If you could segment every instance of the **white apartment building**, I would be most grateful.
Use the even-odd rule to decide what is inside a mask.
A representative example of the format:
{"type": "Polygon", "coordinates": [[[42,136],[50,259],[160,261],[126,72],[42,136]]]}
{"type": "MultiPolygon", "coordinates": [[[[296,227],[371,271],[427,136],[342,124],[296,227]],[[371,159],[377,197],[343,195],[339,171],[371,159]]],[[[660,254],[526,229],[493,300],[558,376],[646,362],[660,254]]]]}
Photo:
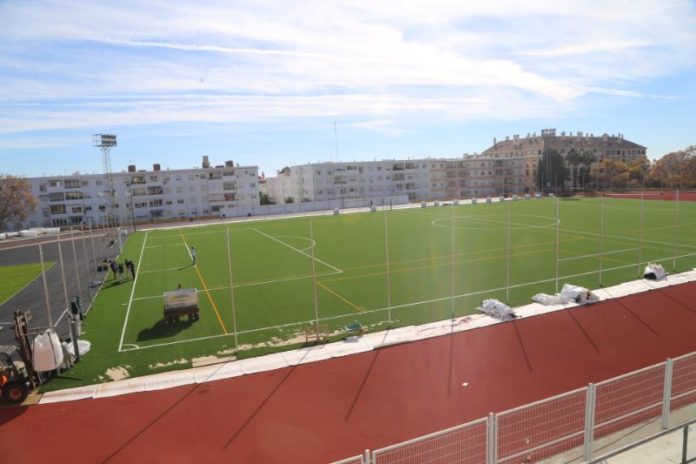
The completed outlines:
{"type": "Polygon", "coordinates": [[[201,168],[162,171],[159,164],[155,164],[152,170],[137,170],[133,164],[124,172],[113,173],[114,196],[112,213],[109,217],[109,189],[104,174],[95,174],[28,178],[34,195],[39,201],[38,207],[25,223],[25,227],[48,227],[85,225],[128,224],[134,221],[147,222],[164,219],[216,216],[237,216],[255,214],[259,204],[258,168],[254,166],[241,167],[228,160],[224,165],[211,167],[205,155],[201,168]]]}
{"type": "Polygon", "coordinates": [[[385,202],[426,201],[475,197],[509,193],[520,193],[524,191],[523,181],[525,172],[524,160],[520,158],[498,158],[479,156],[466,156],[461,158],[445,159],[386,160],[367,162],[333,162],[317,163],[288,167],[280,171],[277,177],[266,179],[268,196],[277,203],[287,202],[338,201],[348,204],[355,204],[357,200],[367,200],[372,204],[381,204],[385,202]]]}

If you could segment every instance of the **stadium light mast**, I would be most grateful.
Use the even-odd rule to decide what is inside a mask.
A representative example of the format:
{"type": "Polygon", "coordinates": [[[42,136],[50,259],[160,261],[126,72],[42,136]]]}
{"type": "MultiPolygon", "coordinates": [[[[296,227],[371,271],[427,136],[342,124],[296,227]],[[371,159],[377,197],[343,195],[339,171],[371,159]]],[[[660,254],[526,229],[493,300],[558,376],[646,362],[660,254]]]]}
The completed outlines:
{"type": "Polygon", "coordinates": [[[111,166],[110,153],[112,148],[117,146],[117,137],[113,134],[93,134],[92,138],[93,146],[99,148],[102,154],[104,184],[104,191],[107,197],[106,208],[107,225],[111,223],[114,219],[115,197],[115,191],[111,166]]]}

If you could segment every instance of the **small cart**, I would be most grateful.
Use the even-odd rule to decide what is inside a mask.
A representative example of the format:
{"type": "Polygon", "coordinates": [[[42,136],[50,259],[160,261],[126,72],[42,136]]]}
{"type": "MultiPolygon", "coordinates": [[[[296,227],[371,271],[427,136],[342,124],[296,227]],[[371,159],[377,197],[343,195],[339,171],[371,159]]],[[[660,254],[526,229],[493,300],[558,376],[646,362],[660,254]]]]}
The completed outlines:
{"type": "Polygon", "coordinates": [[[171,323],[178,322],[181,317],[188,316],[188,321],[192,322],[199,319],[199,314],[198,295],[196,289],[180,289],[164,293],[164,318],[167,323],[171,323]]]}

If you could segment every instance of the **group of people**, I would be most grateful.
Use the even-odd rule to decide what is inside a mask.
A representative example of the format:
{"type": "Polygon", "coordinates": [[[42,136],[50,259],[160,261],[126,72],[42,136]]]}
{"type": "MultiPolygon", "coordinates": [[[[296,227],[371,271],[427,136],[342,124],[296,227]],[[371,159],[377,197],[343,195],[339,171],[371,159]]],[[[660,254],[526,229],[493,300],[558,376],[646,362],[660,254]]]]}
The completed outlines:
{"type": "Polygon", "coordinates": [[[132,260],[127,259],[123,262],[117,262],[114,260],[109,261],[109,266],[113,274],[113,278],[114,280],[118,279],[119,284],[123,279],[123,275],[125,271],[128,271],[132,279],[135,279],[135,265],[132,260]]]}

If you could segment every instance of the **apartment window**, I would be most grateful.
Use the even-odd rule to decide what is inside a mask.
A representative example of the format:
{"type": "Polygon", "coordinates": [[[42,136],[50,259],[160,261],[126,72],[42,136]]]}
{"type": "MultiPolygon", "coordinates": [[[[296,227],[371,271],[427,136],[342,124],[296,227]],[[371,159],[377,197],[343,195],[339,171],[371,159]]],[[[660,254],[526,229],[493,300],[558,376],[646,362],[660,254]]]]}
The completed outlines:
{"type": "Polygon", "coordinates": [[[50,210],[51,210],[51,214],[64,214],[66,213],[66,209],[65,205],[51,205],[50,210]]]}
{"type": "Polygon", "coordinates": [[[72,191],[74,192],[66,192],[65,196],[66,200],[76,200],[83,199],[83,193],[78,191],[78,192],[72,191]]]}

